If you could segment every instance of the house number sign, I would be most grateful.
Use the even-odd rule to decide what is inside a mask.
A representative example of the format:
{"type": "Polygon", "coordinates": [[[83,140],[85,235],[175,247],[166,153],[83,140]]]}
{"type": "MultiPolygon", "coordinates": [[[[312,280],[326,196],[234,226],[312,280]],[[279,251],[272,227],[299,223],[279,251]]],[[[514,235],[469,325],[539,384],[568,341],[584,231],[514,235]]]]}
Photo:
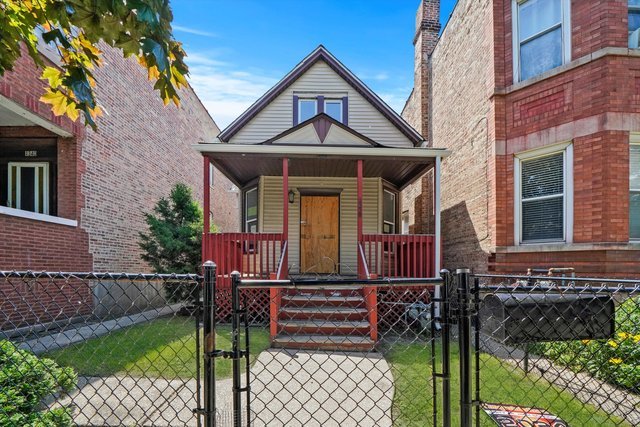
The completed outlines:
{"type": "Polygon", "coordinates": [[[38,155],[38,154],[37,150],[25,150],[24,152],[24,156],[27,157],[37,157],[38,155]]]}

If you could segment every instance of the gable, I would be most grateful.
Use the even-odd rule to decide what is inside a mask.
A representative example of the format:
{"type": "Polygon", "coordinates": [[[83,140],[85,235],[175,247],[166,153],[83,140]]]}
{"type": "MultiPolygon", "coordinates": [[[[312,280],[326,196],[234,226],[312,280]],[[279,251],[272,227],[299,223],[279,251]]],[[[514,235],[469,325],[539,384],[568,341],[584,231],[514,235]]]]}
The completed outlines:
{"type": "MultiPolygon", "coordinates": [[[[401,123],[410,129],[403,129],[382,114],[379,105],[375,105],[350,83],[340,75],[323,59],[319,59],[291,83],[268,103],[262,107],[226,141],[230,143],[253,144],[260,143],[280,134],[293,126],[293,95],[311,97],[319,95],[327,97],[348,97],[348,124],[351,129],[385,146],[392,147],[414,147],[420,136],[404,122],[401,123]],[[408,133],[415,136],[408,137],[408,133]]],[[[225,133],[230,132],[228,127],[220,136],[224,140],[225,133]]]]}
{"type": "Polygon", "coordinates": [[[323,144],[337,146],[368,146],[377,145],[375,142],[343,125],[333,119],[325,114],[319,114],[313,118],[278,135],[264,142],[266,144],[273,144],[314,145],[323,144]]]}

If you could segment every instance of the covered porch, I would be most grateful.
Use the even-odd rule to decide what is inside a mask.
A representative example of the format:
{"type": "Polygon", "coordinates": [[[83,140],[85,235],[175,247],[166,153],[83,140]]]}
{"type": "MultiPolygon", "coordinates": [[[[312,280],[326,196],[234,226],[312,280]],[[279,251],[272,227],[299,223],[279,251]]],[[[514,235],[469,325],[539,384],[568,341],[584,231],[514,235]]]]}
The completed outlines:
{"type": "MultiPolygon", "coordinates": [[[[427,148],[351,147],[253,144],[197,144],[204,158],[205,212],[210,212],[209,175],[213,164],[243,191],[243,230],[237,232],[205,233],[203,237],[203,259],[216,261],[218,287],[230,287],[230,272],[239,271],[244,278],[267,279],[282,279],[299,276],[323,278],[338,277],[366,279],[381,278],[431,278],[439,275],[441,255],[440,212],[440,166],[442,158],[448,154],[447,150],[427,148]],[[434,234],[402,234],[400,227],[400,192],[432,168],[434,179],[434,234]],[[247,203],[253,203],[255,188],[255,210],[246,208],[247,203]]],[[[216,215],[205,215],[204,230],[210,230],[216,215]]]]}

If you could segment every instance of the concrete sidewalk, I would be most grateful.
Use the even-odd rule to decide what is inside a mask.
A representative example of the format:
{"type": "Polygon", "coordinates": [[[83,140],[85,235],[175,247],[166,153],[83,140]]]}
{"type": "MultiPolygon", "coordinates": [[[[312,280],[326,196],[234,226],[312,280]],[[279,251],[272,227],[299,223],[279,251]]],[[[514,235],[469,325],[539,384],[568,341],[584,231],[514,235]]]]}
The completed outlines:
{"type": "Polygon", "coordinates": [[[378,353],[355,353],[299,351],[279,349],[270,349],[261,353],[252,369],[252,401],[251,408],[254,415],[253,423],[257,426],[375,426],[383,427],[392,425],[391,410],[394,391],[393,379],[390,367],[384,358],[378,353]]]}

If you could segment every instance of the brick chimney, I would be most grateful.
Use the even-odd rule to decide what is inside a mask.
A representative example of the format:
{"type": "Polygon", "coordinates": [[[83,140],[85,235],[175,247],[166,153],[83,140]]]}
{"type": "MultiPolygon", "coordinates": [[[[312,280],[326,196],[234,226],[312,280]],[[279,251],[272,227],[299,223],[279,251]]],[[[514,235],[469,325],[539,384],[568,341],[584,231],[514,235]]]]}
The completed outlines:
{"type": "Polygon", "coordinates": [[[407,111],[407,117],[412,125],[431,143],[431,138],[429,126],[430,110],[429,106],[430,92],[430,58],[437,43],[440,31],[440,0],[421,0],[416,16],[416,32],[413,40],[414,46],[414,91],[408,105],[412,112],[407,111]]]}

